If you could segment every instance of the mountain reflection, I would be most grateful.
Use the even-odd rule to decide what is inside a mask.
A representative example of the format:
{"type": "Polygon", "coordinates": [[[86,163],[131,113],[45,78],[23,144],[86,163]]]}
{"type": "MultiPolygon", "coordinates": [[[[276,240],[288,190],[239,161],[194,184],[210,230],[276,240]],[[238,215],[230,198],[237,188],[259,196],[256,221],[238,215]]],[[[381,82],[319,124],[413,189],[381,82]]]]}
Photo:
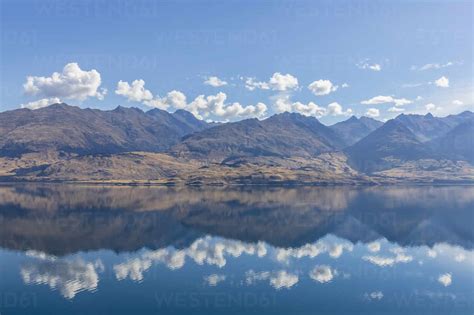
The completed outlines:
{"type": "Polygon", "coordinates": [[[366,305],[371,306],[382,303],[397,307],[404,296],[417,300],[462,302],[461,309],[472,310],[470,272],[474,262],[472,221],[474,204],[474,187],[390,187],[194,188],[136,187],[19,184],[0,187],[0,261],[5,262],[5,270],[16,270],[17,286],[26,286],[35,292],[44,292],[44,286],[60,294],[62,301],[81,303],[78,296],[89,297],[120,294],[120,298],[108,297],[118,303],[132,292],[145,297],[151,291],[160,298],[180,291],[190,302],[211,297],[218,292],[230,297],[265,292],[266,307],[278,307],[271,294],[296,294],[313,304],[314,296],[320,296],[319,303],[342,292],[350,305],[362,311],[366,305]]]}
{"type": "Polygon", "coordinates": [[[474,187],[370,187],[360,188],[336,187],[270,188],[234,189],[208,188],[118,187],[63,185],[38,185],[28,184],[0,187],[0,246],[7,249],[26,250],[35,250],[58,256],[83,251],[110,249],[116,251],[134,251],[144,248],[157,249],[172,246],[179,248],[187,247],[206,234],[251,243],[262,241],[277,247],[296,247],[315,242],[329,233],[353,242],[369,243],[381,237],[403,246],[426,245],[431,246],[443,242],[472,249],[474,234],[471,225],[473,215],[471,210],[474,205],[474,187]]]}

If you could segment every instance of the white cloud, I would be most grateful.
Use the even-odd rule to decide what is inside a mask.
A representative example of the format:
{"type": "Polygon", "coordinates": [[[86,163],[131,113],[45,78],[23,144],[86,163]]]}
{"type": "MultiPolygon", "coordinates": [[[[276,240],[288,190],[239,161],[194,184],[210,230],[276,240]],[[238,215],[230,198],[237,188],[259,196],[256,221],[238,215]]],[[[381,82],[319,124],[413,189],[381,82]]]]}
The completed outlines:
{"type": "Polygon", "coordinates": [[[452,103],[454,105],[463,105],[464,103],[462,101],[458,100],[453,100],[452,103]]]}
{"type": "Polygon", "coordinates": [[[386,256],[363,256],[362,259],[380,267],[392,266],[398,263],[407,263],[412,261],[413,257],[404,253],[402,249],[395,248],[397,249],[395,249],[390,250],[396,255],[392,257],[386,256]]]}
{"type": "Polygon", "coordinates": [[[330,94],[332,92],[336,91],[338,88],[338,86],[334,85],[333,84],[330,80],[317,80],[308,85],[308,89],[314,94],[318,96],[330,94]]]}
{"type": "Polygon", "coordinates": [[[227,97],[226,93],[220,92],[215,95],[206,96],[202,95],[197,96],[192,102],[188,103],[186,95],[178,90],[169,91],[165,97],[154,97],[151,91],[146,90],[144,80],[134,80],[131,85],[127,82],[119,81],[115,93],[125,97],[130,101],[140,102],[147,106],[167,110],[184,109],[191,112],[197,117],[201,119],[206,118],[213,115],[223,119],[230,119],[252,117],[261,117],[266,114],[267,108],[265,104],[260,102],[255,105],[244,106],[237,102],[231,103],[226,103],[227,97]]]}
{"type": "Polygon", "coordinates": [[[270,276],[270,285],[277,289],[285,288],[288,289],[295,285],[299,280],[298,275],[292,274],[282,270],[283,271],[279,271],[274,274],[270,276]]]}
{"type": "Polygon", "coordinates": [[[148,251],[137,257],[116,265],[113,267],[117,280],[123,280],[129,278],[134,281],[142,281],[144,277],[144,273],[151,268],[152,264],[162,263],[172,270],[176,270],[181,268],[185,265],[186,257],[192,260],[199,265],[205,265],[216,266],[220,268],[224,267],[227,262],[227,256],[238,257],[244,254],[256,256],[260,258],[267,254],[267,249],[265,244],[261,242],[255,244],[251,244],[230,240],[217,240],[207,236],[196,240],[187,248],[179,250],[172,248],[164,248],[152,251],[148,251]]]}
{"type": "Polygon", "coordinates": [[[425,109],[429,111],[432,110],[434,110],[436,107],[436,105],[432,103],[427,104],[425,105],[425,109]]]}
{"type": "Polygon", "coordinates": [[[269,89],[277,91],[285,91],[294,90],[298,88],[298,79],[290,74],[283,74],[276,72],[271,77],[268,82],[256,81],[255,78],[245,78],[245,86],[247,89],[252,91],[256,89],[269,90],[269,89]]]}
{"type": "Polygon", "coordinates": [[[61,100],[59,98],[55,97],[51,98],[49,98],[41,99],[37,101],[33,101],[25,104],[21,104],[20,107],[23,108],[28,108],[33,110],[49,106],[50,105],[58,103],[61,103],[61,100]]]}
{"type": "Polygon", "coordinates": [[[299,280],[298,275],[289,273],[283,270],[273,272],[265,271],[257,272],[250,270],[245,273],[245,280],[248,285],[253,285],[258,281],[262,281],[269,280],[270,285],[276,289],[284,288],[288,289],[295,285],[299,280]]]}
{"type": "Polygon", "coordinates": [[[401,107],[390,107],[388,110],[388,112],[401,112],[405,111],[405,109],[401,107]]]}
{"type": "Polygon", "coordinates": [[[255,105],[244,106],[237,102],[231,103],[226,103],[227,96],[224,92],[220,92],[215,95],[203,96],[205,95],[200,95],[193,101],[185,106],[184,109],[188,110],[198,117],[205,118],[212,115],[225,119],[243,117],[260,117],[266,114],[267,108],[265,104],[260,102],[255,105]]]}
{"type": "Polygon", "coordinates": [[[187,99],[184,93],[176,90],[168,92],[166,97],[160,98],[161,97],[156,97],[150,100],[145,100],[143,103],[148,106],[161,109],[166,110],[171,107],[174,109],[186,109],[187,105],[187,99]]]}
{"type": "Polygon", "coordinates": [[[330,242],[321,240],[313,244],[306,244],[300,247],[296,248],[279,248],[276,252],[276,257],[277,261],[284,263],[288,263],[290,258],[294,258],[299,259],[305,257],[313,258],[323,253],[327,253],[333,258],[339,258],[343,254],[344,250],[351,252],[353,249],[353,245],[349,242],[330,242]]]}
{"type": "Polygon", "coordinates": [[[269,86],[274,90],[281,91],[285,91],[295,89],[298,87],[298,79],[290,74],[286,74],[284,75],[278,72],[275,72],[269,81],[269,86]]]}
{"type": "Polygon", "coordinates": [[[55,72],[49,77],[28,76],[26,82],[23,86],[26,94],[42,96],[46,98],[52,98],[71,99],[83,101],[89,97],[94,97],[100,100],[102,100],[107,92],[106,89],[100,89],[101,81],[101,75],[97,70],[93,69],[89,71],[83,71],[77,63],[70,63],[65,65],[61,73],[55,72]]]}
{"type": "Polygon", "coordinates": [[[465,254],[464,253],[460,253],[456,255],[454,259],[455,259],[456,262],[463,262],[466,258],[465,254]]]}
{"type": "Polygon", "coordinates": [[[270,275],[270,272],[266,271],[258,272],[252,271],[254,270],[250,270],[245,273],[245,280],[247,284],[248,285],[252,285],[256,283],[257,281],[261,281],[269,279],[270,275]]]}
{"type": "Polygon", "coordinates": [[[90,262],[85,262],[81,260],[74,260],[74,261],[55,259],[46,259],[27,264],[21,267],[21,275],[25,284],[47,285],[52,289],[58,290],[62,296],[68,299],[73,299],[80,291],[93,291],[97,288],[99,281],[98,273],[104,270],[102,262],[98,261],[94,263],[90,262]]]}
{"type": "Polygon", "coordinates": [[[212,274],[204,278],[205,282],[210,286],[215,286],[219,283],[223,281],[225,281],[226,277],[225,275],[216,274],[212,274]]]}
{"type": "Polygon", "coordinates": [[[437,256],[437,251],[433,249],[428,249],[427,254],[428,257],[432,258],[436,258],[437,256]]]}
{"type": "Polygon", "coordinates": [[[381,243],[377,241],[376,241],[369,243],[367,246],[369,250],[369,251],[374,252],[379,252],[381,248],[381,243]]]}
{"type": "Polygon", "coordinates": [[[285,94],[286,95],[280,95],[276,98],[275,103],[275,108],[278,113],[287,112],[294,112],[299,113],[306,116],[314,116],[320,118],[326,114],[326,109],[312,102],[306,104],[299,102],[293,102],[290,100],[290,96],[285,94]]]}
{"type": "Polygon", "coordinates": [[[449,86],[449,79],[447,77],[443,76],[438,79],[434,81],[434,84],[439,87],[444,88],[450,87],[449,86]]]}
{"type": "Polygon", "coordinates": [[[446,287],[451,285],[452,283],[452,275],[450,273],[446,273],[441,275],[438,277],[438,282],[439,282],[444,286],[446,287]]]}
{"type": "Polygon", "coordinates": [[[143,273],[151,267],[152,263],[150,260],[144,260],[137,258],[117,265],[113,267],[117,280],[123,280],[129,278],[134,281],[142,281],[144,277],[143,273]]]}
{"type": "Polygon", "coordinates": [[[369,108],[365,114],[367,116],[372,118],[379,117],[380,115],[380,111],[378,109],[374,108],[369,108]]]}
{"type": "Polygon", "coordinates": [[[456,64],[462,64],[462,62],[453,62],[449,61],[449,62],[443,64],[439,63],[430,63],[420,66],[412,66],[410,69],[414,71],[423,71],[435,69],[439,69],[448,67],[452,66],[456,64]]]}
{"type": "Polygon", "coordinates": [[[348,88],[349,86],[349,84],[347,83],[343,83],[341,86],[341,88],[348,88]]]}
{"type": "Polygon", "coordinates": [[[211,77],[207,77],[207,78],[204,82],[205,85],[209,85],[215,87],[219,87],[224,86],[228,84],[227,82],[222,80],[216,76],[209,76],[211,77]]]}
{"type": "Polygon", "coordinates": [[[322,283],[326,283],[331,281],[334,277],[334,273],[329,266],[325,265],[319,265],[321,266],[317,266],[312,270],[311,270],[309,274],[310,278],[318,282],[322,283]]]}
{"type": "Polygon", "coordinates": [[[125,82],[120,80],[117,85],[115,92],[115,94],[120,95],[126,97],[128,101],[142,102],[143,101],[151,101],[153,98],[153,94],[149,90],[145,89],[145,81],[141,79],[137,80],[134,80],[131,85],[127,82],[125,82]]]}
{"type": "Polygon", "coordinates": [[[277,113],[288,112],[293,112],[301,114],[305,116],[312,116],[320,118],[326,115],[339,116],[348,116],[353,113],[352,109],[344,110],[342,106],[336,102],[334,102],[328,105],[327,108],[322,107],[313,102],[306,103],[297,102],[293,102],[288,94],[279,94],[275,99],[274,103],[275,109],[277,113]]]}
{"type": "Polygon", "coordinates": [[[374,63],[369,63],[369,60],[367,59],[364,60],[356,64],[357,67],[361,69],[363,69],[375,71],[377,72],[382,70],[382,68],[380,64],[374,63]]]}
{"type": "Polygon", "coordinates": [[[411,102],[413,101],[403,98],[395,98],[392,96],[386,96],[380,95],[378,96],[372,97],[371,99],[362,101],[361,104],[368,105],[376,105],[381,104],[392,103],[396,106],[401,106],[409,104],[413,103],[411,102]]]}
{"type": "Polygon", "coordinates": [[[348,116],[352,114],[353,113],[352,109],[348,109],[345,111],[343,111],[343,109],[341,105],[336,102],[332,102],[334,103],[330,103],[327,107],[327,111],[328,115],[339,116],[343,115],[344,116],[348,116]]]}
{"type": "Polygon", "coordinates": [[[252,91],[256,89],[269,90],[270,88],[267,82],[256,81],[255,78],[245,78],[245,86],[248,90],[252,91]]]}
{"type": "Polygon", "coordinates": [[[425,109],[428,111],[438,111],[442,109],[442,107],[438,106],[436,106],[436,105],[432,103],[429,103],[425,105],[425,109]]]}

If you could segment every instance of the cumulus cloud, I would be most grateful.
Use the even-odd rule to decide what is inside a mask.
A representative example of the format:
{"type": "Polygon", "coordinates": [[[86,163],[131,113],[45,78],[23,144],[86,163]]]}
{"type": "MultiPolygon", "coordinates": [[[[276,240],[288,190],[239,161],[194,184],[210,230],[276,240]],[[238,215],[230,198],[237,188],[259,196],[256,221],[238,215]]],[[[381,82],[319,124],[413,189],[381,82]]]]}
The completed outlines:
{"type": "Polygon", "coordinates": [[[438,111],[442,109],[442,107],[438,106],[436,106],[436,105],[432,103],[429,103],[425,105],[425,109],[428,111],[438,111]]]}
{"type": "Polygon", "coordinates": [[[349,242],[345,242],[337,241],[331,242],[327,240],[321,240],[313,244],[306,244],[300,247],[296,248],[279,248],[276,252],[276,257],[277,261],[284,263],[288,262],[290,258],[294,258],[299,259],[305,257],[313,258],[319,255],[324,253],[328,253],[332,258],[338,258],[342,255],[344,251],[351,252],[353,249],[353,245],[349,242]]]}
{"type": "Polygon", "coordinates": [[[463,262],[466,258],[465,254],[464,253],[460,253],[456,255],[454,259],[455,259],[456,262],[463,262]]]}
{"type": "Polygon", "coordinates": [[[338,88],[338,86],[333,84],[330,80],[317,80],[308,85],[308,89],[314,94],[318,96],[330,94],[332,92],[336,91],[338,88]]]}
{"type": "Polygon", "coordinates": [[[248,90],[252,91],[256,89],[269,90],[270,88],[267,82],[258,81],[254,78],[247,77],[249,78],[245,78],[245,86],[248,90]]]}
{"type": "Polygon", "coordinates": [[[381,243],[377,241],[376,241],[369,243],[367,246],[369,250],[369,251],[374,252],[379,252],[381,248],[381,243]]]}
{"type": "Polygon", "coordinates": [[[285,91],[295,89],[298,87],[298,79],[290,74],[282,74],[278,72],[275,72],[269,81],[269,86],[274,90],[281,91],[285,91]]]}
{"type": "Polygon", "coordinates": [[[350,108],[345,111],[343,111],[343,109],[341,105],[336,102],[332,102],[334,103],[330,103],[327,107],[327,111],[328,115],[339,116],[349,116],[354,112],[350,108]]]}
{"type": "Polygon", "coordinates": [[[73,299],[80,291],[93,291],[97,288],[99,281],[98,273],[103,271],[104,267],[101,261],[91,262],[86,262],[78,259],[73,261],[57,259],[41,259],[41,257],[37,257],[41,260],[23,265],[20,272],[23,280],[25,284],[47,285],[54,290],[58,290],[62,296],[68,299],[73,299]]]}
{"type": "Polygon", "coordinates": [[[388,112],[393,112],[397,113],[400,112],[404,112],[405,110],[405,108],[399,107],[390,107],[388,110],[388,112]]]}
{"type": "Polygon", "coordinates": [[[378,109],[374,108],[370,108],[366,111],[365,115],[368,117],[375,118],[375,117],[379,117],[380,115],[380,111],[378,109]]]}
{"type": "Polygon", "coordinates": [[[34,76],[28,76],[26,82],[23,86],[25,93],[29,95],[40,96],[47,98],[56,98],[77,100],[82,101],[90,97],[94,97],[102,101],[107,91],[103,88],[100,88],[101,84],[101,75],[97,70],[93,69],[89,71],[82,70],[77,63],[69,63],[64,66],[62,72],[54,72],[50,77],[34,76]]]}
{"type": "Polygon", "coordinates": [[[276,289],[279,289],[284,288],[288,289],[295,285],[297,283],[298,283],[299,279],[298,275],[292,274],[283,270],[275,273],[271,275],[269,281],[270,281],[270,285],[276,289]]]}
{"type": "Polygon", "coordinates": [[[215,87],[219,87],[224,86],[228,84],[226,81],[222,80],[216,76],[210,76],[209,78],[208,76],[204,82],[205,85],[207,85],[215,87]]]}
{"type": "Polygon", "coordinates": [[[312,270],[311,270],[309,274],[310,278],[318,282],[322,283],[326,283],[331,281],[334,277],[335,273],[329,266],[325,265],[319,265],[321,266],[317,266],[312,270]]]}
{"type": "Polygon", "coordinates": [[[392,256],[379,256],[375,255],[369,256],[363,256],[362,259],[380,267],[392,266],[398,263],[407,263],[412,261],[413,257],[404,253],[402,249],[397,248],[390,250],[396,255],[392,256]]]}
{"type": "Polygon", "coordinates": [[[449,273],[444,273],[446,274],[441,274],[438,278],[438,282],[442,284],[442,285],[446,287],[451,285],[452,283],[452,275],[449,273]]]}
{"type": "Polygon", "coordinates": [[[275,101],[275,109],[278,113],[287,112],[294,112],[299,113],[306,116],[314,116],[320,118],[326,114],[326,109],[321,107],[313,102],[310,102],[306,104],[299,102],[292,102],[289,95],[283,94],[277,97],[275,101]]]}
{"type": "Polygon", "coordinates": [[[447,77],[443,76],[438,79],[434,81],[434,84],[439,87],[444,88],[448,88],[449,86],[449,79],[447,77]]]}
{"type": "Polygon", "coordinates": [[[437,251],[433,249],[428,249],[427,254],[428,257],[432,258],[436,258],[437,256],[437,251]]]}
{"type": "Polygon", "coordinates": [[[249,77],[245,78],[240,78],[245,80],[245,86],[247,89],[252,91],[256,89],[269,90],[269,89],[277,91],[286,91],[293,90],[298,88],[298,79],[294,76],[290,74],[282,74],[276,71],[272,76],[267,82],[263,81],[258,81],[254,78],[249,77]]]}
{"type": "Polygon", "coordinates": [[[183,108],[191,112],[196,116],[200,118],[205,118],[211,115],[214,115],[225,119],[241,117],[260,117],[266,114],[267,108],[265,104],[260,102],[255,105],[244,106],[237,102],[230,103],[226,103],[227,96],[224,92],[220,92],[215,95],[203,96],[205,95],[200,95],[193,101],[183,108]]]}
{"type": "Polygon", "coordinates": [[[23,108],[28,108],[33,110],[49,106],[50,105],[58,103],[61,103],[61,100],[59,98],[55,97],[51,98],[49,98],[41,99],[37,101],[33,101],[25,104],[21,104],[20,107],[23,108]]]}
{"type": "Polygon", "coordinates": [[[413,103],[411,102],[413,101],[403,98],[395,98],[392,96],[387,96],[379,95],[367,100],[362,101],[361,104],[368,105],[376,105],[381,104],[392,103],[396,106],[401,106],[409,104],[413,103]]]}
{"type": "Polygon", "coordinates": [[[259,281],[263,281],[269,279],[270,275],[270,272],[266,271],[256,272],[254,270],[250,270],[245,273],[245,281],[247,284],[248,285],[252,285],[259,281]]]}
{"type": "Polygon", "coordinates": [[[123,280],[129,278],[134,281],[142,281],[144,277],[143,273],[151,267],[152,263],[150,260],[144,260],[136,258],[120,264],[116,265],[113,267],[117,280],[123,280]]]}
{"type": "Polygon", "coordinates": [[[161,109],[166,110],[171,107],[175,109],[187,109],[187,99],[185,94],[176,90],[172,91],[168,92],[166,97],[160,98],[161,97],[156,97],[150,100],[145,100],[143,103],[148,106],[161,109]]]}
{"type": "Polygon", "coordinates": [[[299,280],[298,275],[289,273],[286,271],[282,270],[274,272],[264,271],[260,272],[256,272],[252,270],[248,270],[245,275],[245,280],[248,285],[252,285],[259,281],[263,281],[268,280],[271,286],[278,290],[284,288],[288,289],[295,285],[299,280]]]}
{"type": "Polygon", "coordinates": [[[265,244],[261,242],[254,244],[243,243],[239,241],[215,239],[208,237],[204,237],[196,240],[187,248],[181,250],[177,250],[173,248],[164,248],[152,251],[145,252],[138,257],[131,259],[123,263],[118,264],[113,267],[117,280],[123,280],[128,278],[134,281],[142,281],[144,277],[144,273],[150,269],[155,264],[160,263],[166,265],[169,269],[174,270],[182,268],[185,264],[187,257],[199,265],[209,265],[221,268],[226,265],[228,256],[235,257],[239,257],[244,254],[249,255],[254,255],[258,257],[264,257],[267,253],[267,249],[265,244]]]}
{"type": "Polygon", "coordinates": [[[260,102],[254,105],[250,105],[244,106],[237,102],[227,103],[227,96],[223,91],[211,96],[199,95],[192,101],[188,103],[186,95],[180,91],[174,90],[169,92],[163,97],[153,96],[153,93],[145,88],[145,82],[142,80],[136,80],[131,83],[120,81],[117,86],[115,93],[125,97],[130,101],[140,102],[145,105],[150,107],[168,110],[184,109],[191,112],[198,118],[202,119],[207,118],[213,115],[223,119],[229,119],[253,117],[261,117],[265,115],[267,111],[267,106],[260,102]]]}
{"type": "Polygon", "coordinates": [[[145,81],[141,79],[137,80],[134,80],[131,85],[127,82],[122,81],[120,80],[117,85],[115,92],[118,96],[119,95],[126,97],[128,101],[142,102],[143,101],[149,101],[153,99],[153,94],[149,90],[145,89],[145,81]]]}
{"type": "Polygon", "coordinates": [[[217,274],[212,274],[204,278],[204,281],[210,286],[215,286],[221,282],[225,281],[226,277],[225,275],[217,274]]]}
{"type": "Polygon", "coordinates": [[[454,105],[463,105],[464,103],[462,101],[458,100],[453,100],[452,103],[454,105]]]}
{"type": "Polygon", "coordinates": [[[366,59],[356,64],[357,67],[361,69],[368,70],[376,71],[377,72],[382,70],[382,68],[380,64],[374,63],[370,63],[368,59],[366,59]]]}
{"type": "Polygon", "coordinates": [[[301,114],[305,116],[313,116],[319,118],[327,115],[338,116],[350,116],[353,112],[351,108],[344,110],[342,106],[336,102],[329,104],[326,108],[320,106],[313,102],[304,103],[300,102],[293,102],[288,94],[281,94],[276,97],[274,103],[275,108],[276,112],[280,113],[285,112],[293,112],[301,114]]]}

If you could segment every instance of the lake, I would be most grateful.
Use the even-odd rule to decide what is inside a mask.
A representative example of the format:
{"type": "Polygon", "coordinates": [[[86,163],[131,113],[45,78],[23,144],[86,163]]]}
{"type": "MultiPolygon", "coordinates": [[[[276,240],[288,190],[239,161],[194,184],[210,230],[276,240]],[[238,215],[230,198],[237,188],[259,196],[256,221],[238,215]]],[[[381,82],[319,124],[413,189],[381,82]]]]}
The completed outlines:
{"type": "Polygon", "coordinates": [[[51,184],[18,184],[0,186],[0,314],[359,314],[474,314],[474,298],[474,186],[378,187],[313,187],[187,188],[98,186],[51,184]]]}

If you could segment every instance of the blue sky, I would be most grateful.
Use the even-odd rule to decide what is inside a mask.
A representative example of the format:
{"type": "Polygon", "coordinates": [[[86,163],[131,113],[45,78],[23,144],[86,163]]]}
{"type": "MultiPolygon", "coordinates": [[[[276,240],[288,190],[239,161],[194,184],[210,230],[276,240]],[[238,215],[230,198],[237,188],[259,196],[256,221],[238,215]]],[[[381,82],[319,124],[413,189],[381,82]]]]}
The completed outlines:
{"type": "Polygon", "coordinates": [[[236,120],[257,116],[262,118],[284,110],[315,116],[327,124],[346,119],[350,115],[371,115],[381,120],[393,117],[403,112],[424,114],[428,111],[441,116],[473,108],[473,3],[469,1],[161,1],[145,0],[97,1],[37,1],[1,0],[1,87],[0,110],[16,109],[22,106],[39,107],[59,99],[70,104],[111,110],[118,105],[139,107],[145,110],[155,106],[173,111],[179,108],[187,109],[206,120],[236,120]]]}

